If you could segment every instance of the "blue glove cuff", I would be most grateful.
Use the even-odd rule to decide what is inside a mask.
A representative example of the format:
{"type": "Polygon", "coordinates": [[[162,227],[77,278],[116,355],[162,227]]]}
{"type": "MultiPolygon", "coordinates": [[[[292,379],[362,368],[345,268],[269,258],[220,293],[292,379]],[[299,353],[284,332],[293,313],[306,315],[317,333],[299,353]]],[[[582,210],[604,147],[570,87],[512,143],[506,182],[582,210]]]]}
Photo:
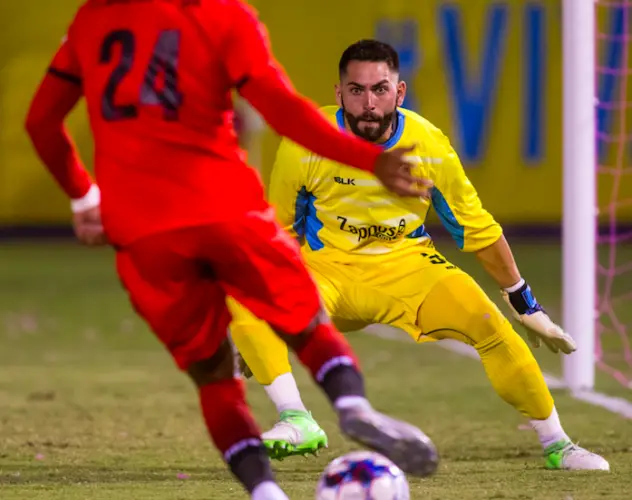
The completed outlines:
{"type": "Polygon", "coordinates": [[[525,282],[518,290],[508,293],[510,302],[519,315],[529,315],[539,311],[545,312],[535,298],[528,283],[525,282]]]}

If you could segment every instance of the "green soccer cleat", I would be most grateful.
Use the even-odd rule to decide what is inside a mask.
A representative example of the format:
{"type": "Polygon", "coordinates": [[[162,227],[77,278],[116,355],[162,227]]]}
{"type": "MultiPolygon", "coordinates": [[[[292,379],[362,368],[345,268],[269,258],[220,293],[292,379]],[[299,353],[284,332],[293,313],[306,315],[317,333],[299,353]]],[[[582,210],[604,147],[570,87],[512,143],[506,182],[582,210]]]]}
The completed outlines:
{"type": "Polygon", "coordinates": [[[559,470],[598,470],[609,471],[609,463],[602,457],[585,449],[578,446],[570,441],[564,440],[553,444],[546,448],[544,452],[546,462],[544,466],[548,469],[559,470]]]}
{"type": "Polygon", "coordinates": [[[263,443],[272,459],[280,460],[295,455],[307,456],[309,454],[317,455],[319,450],[328,446],[328,438],[309,412],[292,410],[281,412],[280,421],[270,430],[262,434],[263,443]]]}

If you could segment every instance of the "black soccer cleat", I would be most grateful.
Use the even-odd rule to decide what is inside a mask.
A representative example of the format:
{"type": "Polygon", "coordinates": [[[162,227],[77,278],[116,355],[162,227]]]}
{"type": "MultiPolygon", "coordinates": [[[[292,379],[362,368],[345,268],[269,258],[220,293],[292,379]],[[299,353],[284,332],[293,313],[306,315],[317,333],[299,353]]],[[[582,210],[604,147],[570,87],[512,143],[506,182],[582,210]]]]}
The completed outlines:
{"type": "Polygon", "coordinates": [[[438,467],[439,461],[438,453],[430,438],[419,429],[409,424],[384,415],[372,409],[349,408],[339,411],[340,427],[344,434],[353,440],[387,457],[403,471],[408,474],[421,477],[426,477],[435,473],[438,467]]]}

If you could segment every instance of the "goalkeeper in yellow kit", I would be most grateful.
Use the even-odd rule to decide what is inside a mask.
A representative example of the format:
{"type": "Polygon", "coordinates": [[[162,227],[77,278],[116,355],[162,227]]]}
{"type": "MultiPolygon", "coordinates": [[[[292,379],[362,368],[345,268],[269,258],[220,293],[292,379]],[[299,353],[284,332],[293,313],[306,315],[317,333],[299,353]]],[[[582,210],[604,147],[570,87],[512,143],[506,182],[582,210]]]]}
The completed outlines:
{"type": "MultiPolygon", "coordinates": [[[[528,284],[521,277],[500,226],[484,208],[445,135],[420,115],[401,108],[407,85],[399,79],[398,55],[391,46],[374,40],[363,40],[345,49],[339,64],[340,81],[336,88],[337,105],[323,110],[340,128],[387,148],[416,145],[411,155],[417,166],[413,174],[433,181],[430,199],[400,198],[389,194],[371,174],[330,162],[285,139],[281,143],[271,177],[269,197],[282,223],[301,241],[304,258],[318,285],[328,313],[341,331],[355,331],[375,322],[403,329],[419,343],[449,338],[471,345],[477,350],[496,393],[530,420],[544,448],[548,469],[609,469],[608,461],[572,443],[563,429],[539,367],[528,346],[473,279],[438,253],[423,225],[431,205],[461,250],[473,253],[499,285],[513,315],[522,323],[535,347],[544,342],[552,351],[568,354],[576,349],[573,340],[552,322],[535,299],[528,284]]],[[[326,436],[302,404],[290,367],[287,348],[267,326],[234,301],[230,301],[232,338],[248,367],[277,406],[281,421],[262,436],[272,456],[278,458],[313,451],[326,444],[326,436]]]]}

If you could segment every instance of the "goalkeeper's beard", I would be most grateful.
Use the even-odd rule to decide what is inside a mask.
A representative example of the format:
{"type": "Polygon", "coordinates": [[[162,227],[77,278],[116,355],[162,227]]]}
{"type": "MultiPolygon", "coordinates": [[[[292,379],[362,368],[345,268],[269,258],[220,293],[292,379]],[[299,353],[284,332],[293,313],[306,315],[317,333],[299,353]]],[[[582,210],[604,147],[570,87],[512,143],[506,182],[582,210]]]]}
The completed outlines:
{"type": "Polygon", "coordinates": [[[392,127],[396,113],[396,109],[389,113],[388,113],[381,117],[374,113],[367,112],[362,114],[363,115],[356,116],[347,111],[343,101],[342,106],[343,113],[351,131],[357,136],[371,142],[378,142],[386,133],[392,127]],[[360,128],[359,123],[362,121],[367,121],[379,124],[377,128],[360,128]]]}

